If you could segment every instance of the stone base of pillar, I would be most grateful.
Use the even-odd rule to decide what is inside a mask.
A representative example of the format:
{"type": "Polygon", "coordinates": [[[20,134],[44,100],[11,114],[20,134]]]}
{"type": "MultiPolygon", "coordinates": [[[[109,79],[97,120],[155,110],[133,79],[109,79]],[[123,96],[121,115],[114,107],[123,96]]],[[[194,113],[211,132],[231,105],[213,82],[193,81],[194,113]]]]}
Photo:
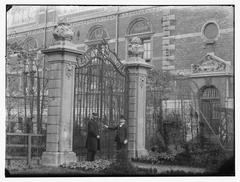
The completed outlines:
{"type": "Polygon", "coordinates": [[[137,157],[140,157],[148,155],[148,151],[145,149],[139,149],[136,151],[137,157]]]}
{"type": "Polygon", "coordinates": [[[145,156],[149,154],[147,150],[145,149],[139,149],[137,150],[128,150],[128,159],[130,159],[138,157],[145,156]]]}
{"type": "Polygon", "coordinates": [[[54,166],[56,167],[61,165],[62,164],[66,163],[75,162],[77,161],[76,154],[73,152],[44,152],[42,156],[42,160],[41,164],[45,166],[54,166]]]}
{"type": "Polygon", "coordinates": [[[128,149],[128,159],[131,159],[136,157],[136,151],[134,150],[128,149]]]}

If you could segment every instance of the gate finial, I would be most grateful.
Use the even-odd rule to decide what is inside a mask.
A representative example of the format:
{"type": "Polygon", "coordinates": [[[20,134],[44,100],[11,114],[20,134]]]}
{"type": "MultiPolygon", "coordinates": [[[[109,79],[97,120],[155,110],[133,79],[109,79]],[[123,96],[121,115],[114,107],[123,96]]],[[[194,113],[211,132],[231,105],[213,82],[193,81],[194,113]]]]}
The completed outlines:
{"type": "Polygon", "coordinates": [[[130,42],[128,50],[128,55],[131,57],[138,57],[142,55],[144,51],[144,50],[141,39],[138,37],[133,37],[131,41],[130,42]]]}
{"type": "Polygon", "coordinates": [[[58,21],[58,25],[55,26],[53,32],[53,36],[56,41],[58,41],[62,40],[62,41],[66,40],[71,41],[73,38],[74,32],[73,32],[69,23],[67,23],[65,19],[61,19],[58,21]]]}

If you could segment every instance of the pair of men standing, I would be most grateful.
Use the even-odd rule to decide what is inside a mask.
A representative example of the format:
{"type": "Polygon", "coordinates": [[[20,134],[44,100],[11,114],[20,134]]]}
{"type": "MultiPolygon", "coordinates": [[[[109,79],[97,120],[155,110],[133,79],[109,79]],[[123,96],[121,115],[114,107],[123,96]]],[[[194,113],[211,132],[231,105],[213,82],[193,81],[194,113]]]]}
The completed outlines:
{"type": "MultiPolygon", "coordinates": [[[[87,153],[87,160],[90,161],[94,161],[95,159],[95,155],[98,149],[99,151],[100,149],[100,138],[98,122],[98,117],[97,113],[92,113],[92,118],[88,123],[88,131],[86,143],[87,153]]],[[[117,148],[118,154],[120,150],[121,151],[126,150],[127,142],[127,132],[126,121],[124,117],[125,116],[120,116],[120,121],[119,125],[112,127],[105,125],[103,126],[106,128],[111,130],[115,130],[117,131],[116,134],[115,141],[117,144],[117,148]]]]}

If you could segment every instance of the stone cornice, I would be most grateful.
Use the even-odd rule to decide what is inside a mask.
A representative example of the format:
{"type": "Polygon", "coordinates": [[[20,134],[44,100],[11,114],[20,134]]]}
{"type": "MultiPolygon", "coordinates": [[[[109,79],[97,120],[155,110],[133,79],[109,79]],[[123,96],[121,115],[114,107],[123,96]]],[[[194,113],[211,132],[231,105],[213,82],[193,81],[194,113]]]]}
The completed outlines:
{"type": "Polygon", "coordinates": [[[51,54],[57,52],[62,52],[74,54],[80,55],[84,53],[84,52],[80,50],[73,46],[71,45],[73,44],[64,41],[60,41],[59,44],[52,46],[46,49],[42,50],[42,53],[47,54],[51,54]]]}
{"type": "MultiPolygon", "coordinates": [[[[167,37],[168,38],[163,37],[163,39],[181,39],[195,37],[201,37],[202,35],[202,33],[200,32],[194,32],[196,33],[181,34],[176,35],[167,37]]],[[[233,28],[231,26],[230,28],[222,29],[218,30],[220,31],[220,35],[223,34],[231,33],[233,32],[233,28]]]]}
{"type": "Polygon", "coordinates": [[[24,23],[15,25],[16,26],[9,26],[9,29],[19,29],[24,27],[28,27],[29,25],[29,27],[36,24],[36,22],[35,21],[31,21],[31,22],[24,23]]]}
{"type": "Polygon", "coordinates": [[[145,33],[140,33],[128,35],[125,35],[126,38],[137,37],[135,36],[140,37],[142,38],[151,36],[155,33],[153,32],[143,32],[145,33]]]}
{"type": "Polygon", "coordinates": [[[184,71],[178,70],[177,70],[173,73],[176,75],[176,79],[183,79],[198,78],[213,77],[232,77],[233,75],[233,73],[229,72],[230,73],[224,72],[217,72],[201,73],[197,73],[193,74],[189,71],[191,70],[186,70],[184,74],[184,71]]]}
{"type": "MultiPolygon", "coordinates": [[[[78,25],[94,23],[106,21],[114,19],[117,13],[111,13],[111,14],[89,18],[85,18],[83,19],[79,18],[78,20],[70,21],[70,25],[74,26],[78,26],[78,25]]],[[[119,17],[126,17],[128,16],[139,15],[154,12],[160,11],[163,9],[160,7],[152,7],[148,8],[135,10],[131,10],[123,12],[119,12],[119,17]]],[[[14,35],[16,36],[21,34],[25,34],[28,32],[32,32],[28,34],[33,34],[37,32],[39,32],[39,30],[44,29],[41,31],[44,31],[45,25],[43,24],[39,25],[37,25],[37,27],[33,30],[32,31],[32,27],[27,27],[28,29],[22,31],[16,32],[17,28],[15,27],[11,27],[8,29],[14,31],[17,33],[9,34],[8,37],[14,35]]],[[[53,29],[53,28],[55,24],[52,23],[47,26],[47,29],[53,29]]]]}
{"type": "Polygon", "coordinates": [[[56,52],[64,52],[78,54],[83,54],[83,52],[79,50],[74,50],[70,48],[64,47],[50,47],[52,48],[45,49],[41,51],[45,54],[50,54],[56,52]]]}
{"type": "Polygon", "coordinates": [[[232,73],[220,72],[216,73],[205,73],[191,74],[184,76],[185,79],[192,78],[197,78],[212,77],[227,77],[225,76],[229,77],[232,77],[233,75],[232,73]]]}
{"type": "Polygon", "coordinates": [[[122,61],[122,63],[123,63],[125,67],[142,67],[146,68],[151,69],[153,66],[147,63],[142,59],[139,61],[138,59],[140,58],[131,58],[127,61],[122,61]]]}

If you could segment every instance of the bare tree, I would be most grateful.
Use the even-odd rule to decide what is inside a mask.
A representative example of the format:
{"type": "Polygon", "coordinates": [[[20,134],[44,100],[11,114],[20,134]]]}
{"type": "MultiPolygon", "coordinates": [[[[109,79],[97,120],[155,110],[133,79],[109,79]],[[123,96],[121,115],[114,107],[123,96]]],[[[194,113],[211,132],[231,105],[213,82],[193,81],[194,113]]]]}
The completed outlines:
{"type": "Polygon", "coordinates": [[[43,57],[40,52],[39,48],[30,49],[27,45],[27,48],[22,41],[16,41],[12,42],[8,41],[7,46],[7,63],[6,65],[8,69],[6,75],[7,79],[6,92],[6,96],[10,98],[7,99],[6,108],[9,114],[13,107],[21,107],[21,110],[24,106],[24,115],[25,125],[27,120],[31,123],[29,124],[32,125],[32,119],[34,116],[34,109],[36,108],[37,112],[36,116],[37,124],[37,132],[40,133],[42,132],[42,128],[43,112],[45,108],[45,99],[44,97],[46,93],[47,85],[47,79],[42,77],[43,72],[46,72],[45,65],[43,62],[43,57]],[[19,81],[19,78],[23,80],[22,89],[20,87],[17,83],[13,81],[13,74],[19,81]],[[13,102],[13,97],[16,100],[24,99],[24,104],[19,106],[13,102]],[[14,57],[17,59],[13,60],[13,58],[14,57]],[[17,60],[18,64],[15,64],[17,60]],[[18,91],[16,96],[16,90],[18,91]]]}

